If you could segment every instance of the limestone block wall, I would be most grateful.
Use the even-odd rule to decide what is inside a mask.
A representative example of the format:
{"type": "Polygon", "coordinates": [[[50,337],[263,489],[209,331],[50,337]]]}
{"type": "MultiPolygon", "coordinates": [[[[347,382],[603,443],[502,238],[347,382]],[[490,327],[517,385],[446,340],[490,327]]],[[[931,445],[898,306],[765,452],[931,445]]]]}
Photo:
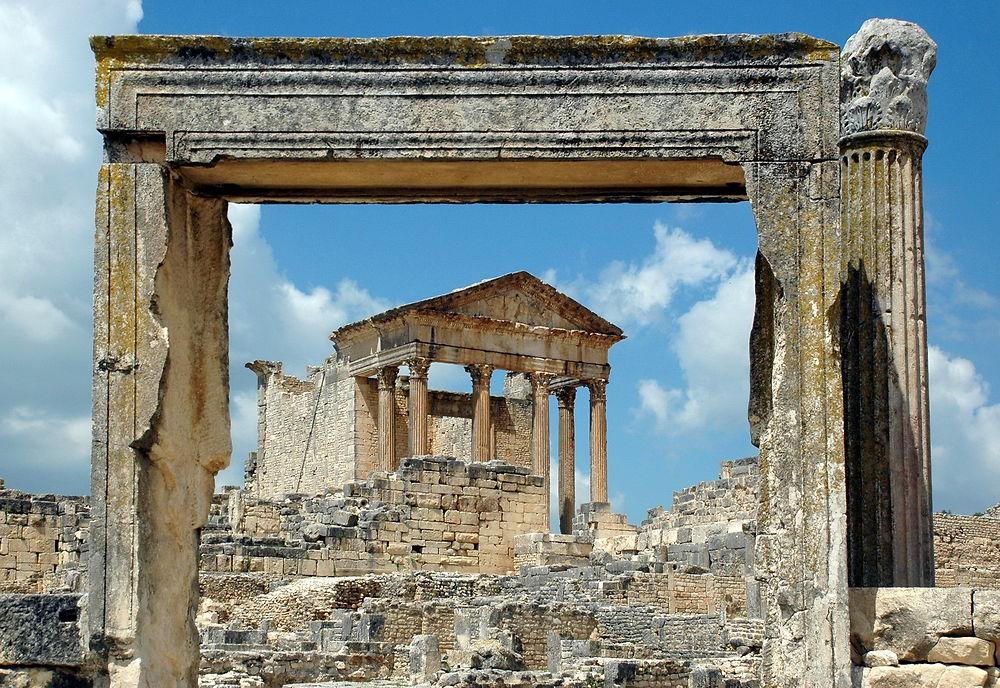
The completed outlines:
{"type": "Polygon", "coordinates": [[[237,493],[216,501],[211,522],[215,529],[203,531],[201,566],[204,571],[260,571],[284,575],[325,576],[417,569],[474,573],[507,572],[514,568],[513,542],[517,535],[546,529],[542,477],[528,475],[528,468],[501,463],[471,464],[447,458],[422,457],[404,459],[399,472],[373,474],[369,480],[347,483],[343,492],[314,497],[290,496],[279,503],[237,493]],[[275,512],[280,522],[277,534],[273,528],[275,512]]]}
{"type": "Polygon", "coordinates": [[[728,523],[756,520],[759,477],[759,468],[756,456],[737,460],[722,462],[718,480],[702,482],[674,493],[672,505],[667,509],[659,506],[649,511],[648,518],[641,525],[639,539],[640,549],[677,543],[704,542],[711,536],[729,532],[728,523]]]}
{"type": "Polygon", "coordinates": [[[897,686],[995,686],[1000,679],[1000,658],[996,653],[1000,640],[1000,590],[983,591],[963,588],[851,588],[850,595],[852,661],[854,665],[853,683],[858,688],[891,688],[897,686]]]}
{"type": "MultiPolygon", "coordinates": [[[[323,366],[310,369],[306,380],[281,373],[281,363],[259,361],[248,365],[258,374],[258,450],[247,462],[246,489],[259,497],[275,498],[288,493],[318,493],[330,488],[336,489],[351,480],[365,478],[374,467],[377,450],[378,389],[375,378],[352,378],[345,368],[330,360],[323,366]]],[[[432,454],[471,460],[471,394],[429,390],[428,437],[432,454]]],[[[530,466],[531,401],[511,395],[491,397],[494,459],[515,465],[530,466]]],[[[395,452],[398,457],[408,457],[408,376],[399,376],[395,393],[395,452]]]]}
{"type": "Polygon", "coordinates": [[[89,529],[89,506],[87,498],[50,495],[38,495],[4,489],[0,480],[0,593],[42,593],[81,589],[87,549],[87,533],[89,529]]]}
{"type": "Polygon", "coordinates": [[[938,513],[933,518],[935,553],[935,582],[938,587],[951,587],[960,586],[987,589],[1000,589],[1000,518],[967,516],[938,513]]]}
{"type": "Polygon", "coordinates": [[[281,373],[281,363],[257,362],[249,365],[258,374],[258,405],[257,450],[247,462],[246,488],[251,492],[263,496],[276,496],[286,493],[321,491],[330,486],[338,486],[355,478],[355,381],[333,363],[310,369],[305,380],[281,373]]]}

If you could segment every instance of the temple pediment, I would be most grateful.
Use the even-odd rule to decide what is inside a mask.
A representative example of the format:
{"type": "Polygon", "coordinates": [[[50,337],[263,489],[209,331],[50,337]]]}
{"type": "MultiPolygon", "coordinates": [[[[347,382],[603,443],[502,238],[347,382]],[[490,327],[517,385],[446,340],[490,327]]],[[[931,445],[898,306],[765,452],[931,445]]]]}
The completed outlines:
{"type": "Polygon", "coordinates": [[[399,363],[413,357],[462,365],[489,364],[501,369],[522,372],[545,372],[580,379],[605,379],[607,375],[607,352],[612,344],[624,338],[621,329],[529,273],[521,271],[488,280],[442,295],[403,305],[338,329],[331,337],[342,360],[349,361],[356,374],[368,374],[382,366],[399,363]]]}
{"type": "Polygon", "coordinates": [[[527,272],[520,271],[477,283],[446,294],[399,306],[360,322],[344,326],[332,335],[337,340],[340,334],[369,323],[387,322],[413,312],[432,312],[462,315],[546,328],[583,331],[588,333],[621,336],[622,330],[571,298],[527,272]]]}

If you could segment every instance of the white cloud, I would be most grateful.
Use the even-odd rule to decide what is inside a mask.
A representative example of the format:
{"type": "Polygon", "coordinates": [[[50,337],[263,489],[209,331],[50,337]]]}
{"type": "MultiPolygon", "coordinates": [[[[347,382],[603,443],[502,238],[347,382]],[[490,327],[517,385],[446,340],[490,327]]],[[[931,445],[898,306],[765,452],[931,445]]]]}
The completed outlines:
{"type": "Polygon", "coordinates": [[[14,448],[14,456],[5,457],[7,462],[4,478],[10,478],[9,487],[18,487],[20,471],[42,472],[45,486],[33,487],[33,491],[73,493],[84,492],[89,474],[89,462],[91,442],[91,422],[89,410],[85,409],[85,415],[71,416],[61,416],[46,410],[27,406],[15,406],[0,416],[0,433],[4,446],[14,448]]]}
{"type": "MultiPolygon", "coordinates": [[[[349,278],[340,280],[332,290],[322,286],[303,289],[281,273],[270,247],[260,231],[260,205],[231,204],[229,210],[234,236],[230,290],[230,323],[233,364],[237,366],[254,359],[282,360],[287,373],[302,375],[306,365],[317,365],[334,352],[328,335],[338,327],[386,309],[390,303],[372,295],[349,278]]],[[[246,373],[247,380],[254,376],[246,373]]]]}
{"type": "MultiPolygon", "coordinates": [[[[563,290],[575,295],[596,311],[614,322],[647,325],[657,319],[670,305],[679,288],[698,285],[723,278],[736,267],[737,259],[731,252],[718,248],[708,239],[698,239],[682,229],[669,227],[657,221],[654,226],[655,247],[652,253],[639,263],[613,262],[603,269],[595,283],[581,280],[558,286],[563,290]]],[[[556,282],[555,271],[546,271],[546,281],[556,282]]]]}
{"type": "Polygon", "coordinates": [[[977,372],[972,362],[963,358],[950,356],[935,345],[929,348],[929,366],[931,406],[932,476],[935,488],[935,508],[946,508],[959,513],[982,511],[1000,500],[1000,403],[989,404],[989,386],[977,372]]]}
{"type": "Polygon", "coordinates": [[[0,473],[12,487],[36,491],[87,492],[90,396],[90,348],[91,278],[95,179],[101,159],[101,136],[95,131],[94,59],[88,43],[89,35],[135,32],[142,5],[136,0],[81,0],[73,2],[0,1],[0,138],[0,212],[3,224],[0,243],[0,359],[18,362],[7,369],[0,385],[0,433],[5,438],[0,473]]]}
{"type": "Polygon", "coordinates": [[[748,261],[741,261],[739,266],[726,280],[719,283],[712,297],[696,303],[678,319],[678,330],[670,346],[676,352],[686,387],[665,389],[656,379],[639,380],[640,413],[652,416],[658,429],[675,434],[704,428],[723,429],[743,429],[746,424],[746,411],[749,389],[749,362],[748,339],[754,311],[754,270],[748,261]]]}
{"type": "Polygon", "coordinates": [[[260,230],[261,209],[259,205],[230,204],[228,214],[233,227],[232,274],[230,285],[230,312],[231,411],[233,456],[230,467],[217,477],[217,485],[242,484],[244,461],[256,443],[256,374],[242,368],[245,362],[258,359],[283,361],[285,373],[303,376],[307,365],[318,365],[334,352],[328,336],[337,327],[389,308],[385,300],[375,297],[349,279],[341,279],[333,289],[321,286],[304,289],[286,277],[277,265],[270,246],[260,230]]]}

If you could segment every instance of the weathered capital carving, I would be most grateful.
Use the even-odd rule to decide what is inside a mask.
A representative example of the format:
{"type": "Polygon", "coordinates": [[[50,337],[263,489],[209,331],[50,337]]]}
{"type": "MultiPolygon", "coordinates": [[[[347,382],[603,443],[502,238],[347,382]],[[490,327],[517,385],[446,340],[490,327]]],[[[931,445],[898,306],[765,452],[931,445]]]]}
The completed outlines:
{"type": "Polygon", "coordinates": [[[529,372],[528,377],[535,395],[543,394],[541,393],[548,394],[550,384],[554,377],[554,374],[543,372],[529,372]]]}
{"type": "Polygon", "coordinates": [[[602,402],[606,401],[606,388],[608,381],[601,379],[593,379],[587,381],[587,385],[590,391],[590,396],[591,402],[599,401],[602,402]]]}
{"type": "Polygon", "coordinates": [[[465,366],[465,370],[469,373],[472,379],[473,386],[489,385],[492,374],[495,368],[491,365],[487,364],[470,364],[465,366]]]}
{"type": "Polygon", "coordinates": [[[408,367],[410,371],[410,377],[418,379],[427,379],[429,369],[431,362],[429,359],[423,358],[414,358],[406,361],[408,367]]]}
{"type": "Polygon", "coordinates": [[[387,366],[378,370],[376,375],[378,383],[378,390],[394,390],[398,372],[398,367],[392,366],[387,366]]]}
{"type": "Polygon", "coordinates": [[[927,100],[926,88],[929,77],[936,64],[937,45],[921,27],[914,23],[891,19],[869,19],[845,44],[841,60],[842,135],[848,135],[868,131],[891,129],[912,131],[921,134],[926,130],[927,100]]]}
{"type": "Polygon", "coordinates": [[[573,409],[575,405],[576,389],[575,387],[568,386],[559,388],[555,393],[557,399],[557,403],[560,408],[573,409]]]}

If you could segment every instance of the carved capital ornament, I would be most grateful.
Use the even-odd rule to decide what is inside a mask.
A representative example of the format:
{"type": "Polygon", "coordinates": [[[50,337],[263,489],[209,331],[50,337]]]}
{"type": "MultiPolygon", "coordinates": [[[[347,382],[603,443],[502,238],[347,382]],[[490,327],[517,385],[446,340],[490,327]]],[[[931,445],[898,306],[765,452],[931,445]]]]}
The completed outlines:
{"type": "Polygon", "coordinates": [[[937,45],[921,27],[913,23],[892,19],[870,19],[846,42],[841,59],[841,94],[842,132],[844,136],[870,131],[898,130],[924,134],[927,116],[927,81],[936,64],[937,45]]]}

